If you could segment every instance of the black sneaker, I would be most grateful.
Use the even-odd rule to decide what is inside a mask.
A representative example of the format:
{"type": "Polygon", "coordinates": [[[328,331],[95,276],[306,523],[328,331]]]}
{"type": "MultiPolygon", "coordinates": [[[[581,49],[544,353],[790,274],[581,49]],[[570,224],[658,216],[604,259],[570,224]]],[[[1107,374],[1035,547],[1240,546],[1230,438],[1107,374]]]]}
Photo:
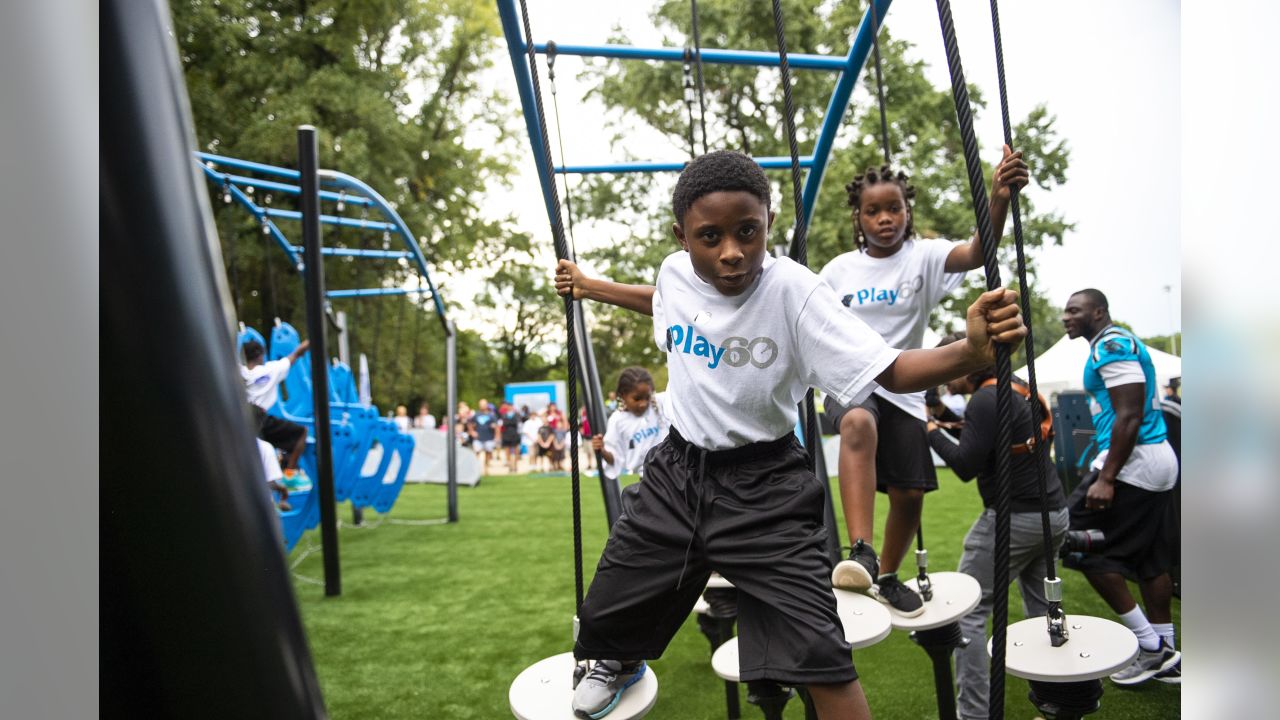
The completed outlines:
{"type": "Polygon", "coordinates": [[[831,578],[832,586],[839,589],[857,592],[867,592],[871,589],[878,574],[879,566],[877,557],[873,549],[860,538],[850,550],[849,559],[839,562],[833,569],[831,578]]]}
{"type": "Polygon", "coordinates": [[[924,610],[923,602],[919,595],[900,581],[896,574],[887,574],[879,577],[873,596],[878,600],[884,603],[900,615],[907,618],[919,616],[924,610]]]}

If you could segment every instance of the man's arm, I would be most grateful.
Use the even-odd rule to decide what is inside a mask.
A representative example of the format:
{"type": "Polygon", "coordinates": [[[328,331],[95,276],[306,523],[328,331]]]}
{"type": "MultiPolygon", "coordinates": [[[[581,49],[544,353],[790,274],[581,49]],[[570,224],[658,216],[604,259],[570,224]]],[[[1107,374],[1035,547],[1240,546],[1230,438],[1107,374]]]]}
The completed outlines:
{"type": "Polygon", "coordinates": [[[890,392],[901,393],[915,392],[939,385],[991,365],[995,362],[995,342],[1010,344],[1019,342],[1028,333],[1017,303],[1017,293],[1002,287],[982,294],[967,312],[967,338],[965,342],[957,342],[938,348],[901,351],[895,361],[875,378],[876,382],[890,392]]]}
{"type": "Polygon", "coordinates": [[[929,431],[930,445],[962,481],[970,481],[981,472],[994,444],[994,434],[992,430],[994,411],[994,403],[989,393],[974,394],[966,416],[966,429],[960,436],[958,444],[950,440],[940,428],[929,431]]]}
{"type": "MultiPolygon", "coordinates": [[[[1014,152],[1005,144],[1001,161],[997,166],[993,174],[989,207],[994,239],[998,242],[1002,236],[1012,195],[1012,187],[1023,188],[1029,181],[1029,171],[1021,152],[1014,152]]],[[[982,266],[983,258],[980,234],[976,233],[970,242],[953,248],[947,257],[944,267],[946,273],[965,272],[982,266]]]]}
{"type": "Polygon", "coordinates": [[[1131,383],[1107,388],[1115,416],[1111,430],[1110,443],[1106,458],[1097,479],[1089,490],[1086,502],[1089,507],[1108,507],[1114,496],[1114,488],[1119,472],[1129,458],[1136,444],[1142,420],[1142,407],[1145,391],[1145,383],[1131,383]]]}
{"type": "Polygon", "coordinates": [[[557,265],[555,277],[556,291],[563,296],[572,292],[575,300],[587,299],[610,304],[650,316],[654,313],[652,300],[655,290],[654,286],[646,285],[631,285],[618,283],[605,279],[587,277],[572,261],[560,260],[557,265]]]}

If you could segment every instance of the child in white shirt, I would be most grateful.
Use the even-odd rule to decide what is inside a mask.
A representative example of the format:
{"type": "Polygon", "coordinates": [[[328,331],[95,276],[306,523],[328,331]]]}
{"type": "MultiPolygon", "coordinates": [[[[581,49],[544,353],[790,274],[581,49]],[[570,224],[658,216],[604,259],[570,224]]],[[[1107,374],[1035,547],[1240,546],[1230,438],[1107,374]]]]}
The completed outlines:
{"type": "Polygon", "coordinates": [[[666,437],[671,423],[662,410],[666,393],[655,394],[653,378],[646,369],[639,367],[628,367],[621,372],[615,394],[621,406],[609,417],[606,432],[591,439],[592,447],[604,457],[606,475],[614,478],[627,473],[643,474],[645,456],[666,437]]]}

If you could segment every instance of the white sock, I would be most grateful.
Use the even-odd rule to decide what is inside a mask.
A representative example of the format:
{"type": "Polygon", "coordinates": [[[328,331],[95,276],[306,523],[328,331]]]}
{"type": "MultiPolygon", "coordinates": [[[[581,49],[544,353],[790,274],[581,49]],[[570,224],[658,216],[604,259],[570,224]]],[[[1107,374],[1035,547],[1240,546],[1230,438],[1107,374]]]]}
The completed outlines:
{"type": "Polygon", "coordinates": [[[1133,610],[1120,615],[1121,622],[1136,635],[1141,648],[1148,651],[1154,651],[1160,649],[1160,638],[1147,619],[1140,606],[1136,606],[1133,610]]]}
{"type": "Polygon", "coordinates": [[[1170,647],[1176,648],[1175,636],[1175,632],[1173,623],[1151,623],[1152,628],[1163,641],[1170,647]]]}

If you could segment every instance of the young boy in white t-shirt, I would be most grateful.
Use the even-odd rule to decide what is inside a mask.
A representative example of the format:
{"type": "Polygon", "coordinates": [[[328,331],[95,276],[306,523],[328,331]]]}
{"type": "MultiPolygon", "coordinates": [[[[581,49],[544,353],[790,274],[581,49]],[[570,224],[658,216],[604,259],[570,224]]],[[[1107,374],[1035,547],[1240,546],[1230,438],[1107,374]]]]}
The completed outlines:
{"type": "Polygon", "coordinates": [[[899,392],[921,390],[994,363],[993,340],[1014,343],[1026,335],[1013,292],[1001,289],[985,293],[968,311],[968,342],[937,349],[898,351],[842,309],[830,288],[811,271],[785,258],[770,258],[765,247],[774,216],[770,208],[770,186],[760,167],[745,154],[720,151],[697,158],[683,170],[673,195],[674,233],[683,248],[663,260],[655,289],[584,279],[572,264],[562,260],[556,274],[557,291],[631,307],[653,315],[655,342],[668,355],[670,429],[669,437],[647,456],[645,480],[623,490],[622,513],[614,527],[581,610],[575,657],[598,660],[574,692],[573,711],[581,717],[602,717],[645,672],[645,660],[659,657],[692,608],[713,569],[740,589],[740,675],[743,681],[806,685],[821,718],[870,718],[870,713],[845,641],[829,579],[831,563],[825,549],[824,488],[794,435],[798,403],[812,385],[850,405],[865,399],[875,383],[899,392]]]}
{"type": "Polygon", "coordinates": [[[605,433],[591,438],[592,448],[601,454],[605,462],[606,476],[615,478],[626,473],[635,473],[643,476],[645,459],[649,451],[667,437],[670,424],[662,406],[666,393],[654,394],[654,382],[650,373],[642,367],[627,367],[620,373],[616,393],[620,403],[618,410],[609,416],[605,433]]]}

